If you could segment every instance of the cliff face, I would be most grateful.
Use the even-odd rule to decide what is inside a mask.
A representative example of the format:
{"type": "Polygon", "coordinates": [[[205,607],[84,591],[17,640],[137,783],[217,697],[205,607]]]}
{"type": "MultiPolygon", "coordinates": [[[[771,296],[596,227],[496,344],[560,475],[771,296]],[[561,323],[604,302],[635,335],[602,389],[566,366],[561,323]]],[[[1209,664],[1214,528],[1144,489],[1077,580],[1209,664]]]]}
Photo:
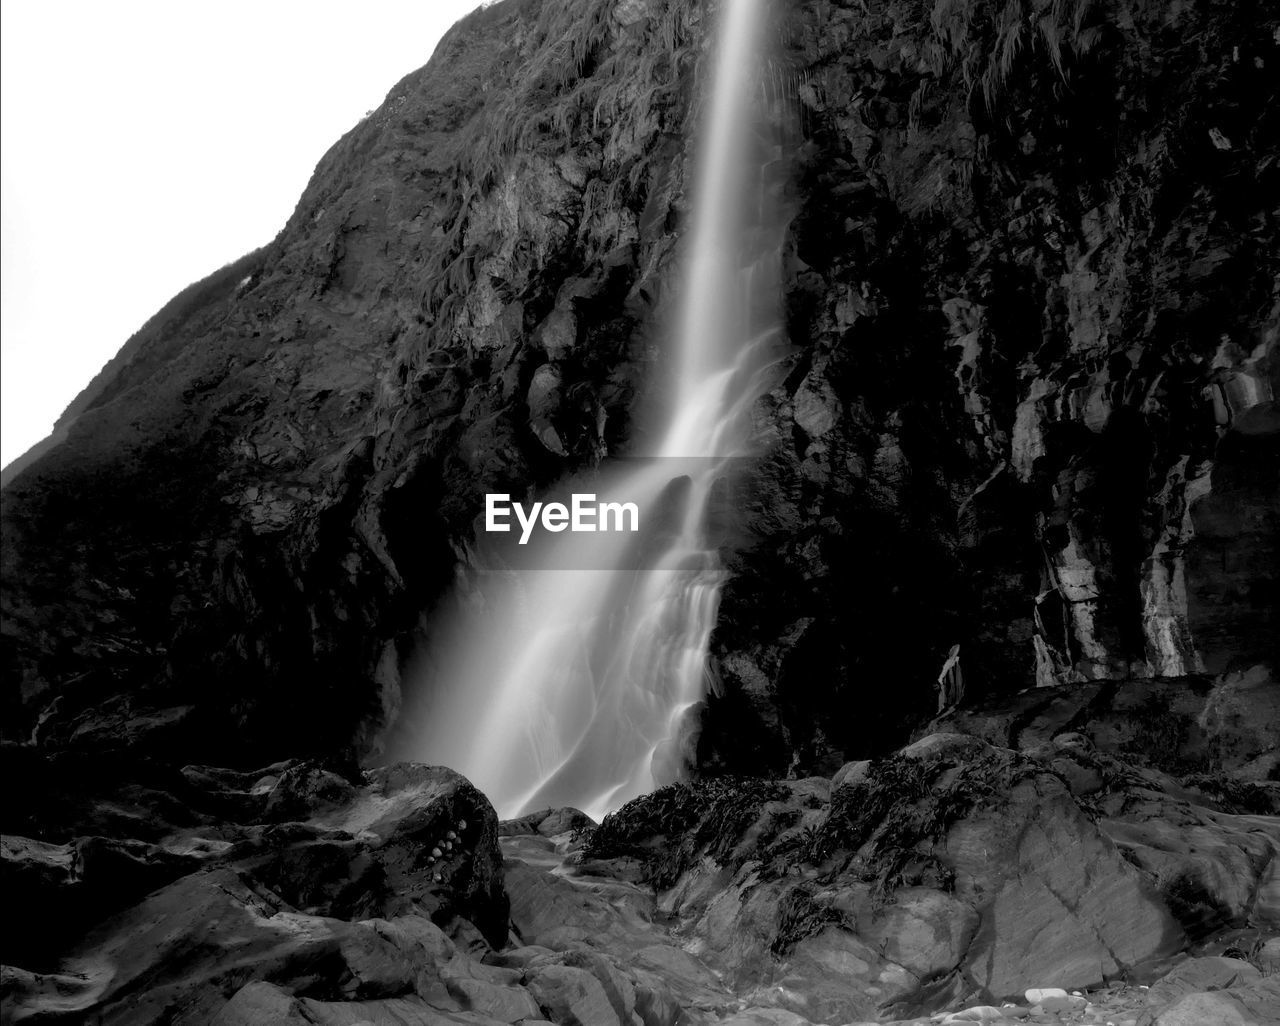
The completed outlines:
{"type": "Polygon", "coordinates": [[[398,663],[411,645],[417,617],[444,589],[486,490],[524,491],[623,437],[635,379],[631,365],[652,360],[638,331],[657,285],[645,286],[675,241],[680,213],[674,208],[692,56],[702,21],[687,6],[507,3],[476,13],[453,29],[427,67],[400,82],[385,103],[325,155],[288,225],[270,246],[187,291],[146,326],[58,426],[64,440],[19,473],[5,491],[6,732],[53,744],[196,746],[230,755],[367,746],[398,704],[398,663]]]}
{"type": "Polygon", "coordinates": [[[790,336],[804,347],[786,387],[769,398],[779,441],[760,529],[770,542],[742,555],[719,632],[728,729],[707,739],[722,756],[830,769],[833,753],[873,750],[933,703],[932,685],[955,643],[969,699],[1034,685],[1151,678],[1214,678],[1262,665],[1255,675],[1273,682],[1277,631],[1277,333],[1280,322],[1276,233],[1276,22],[1249,5],[941,2],[814,5],[805,26],[807,127],[790,336]]]}
{"type": "MultiPolygon", "coordinates": [[[[780,17],[777,79],[799,98],[805,135],[796,157],[799,210],[788,251],[788,375],[758,409],[770,444],[714,642],[720,687],[706,709],[700,756],[710,769],[831,771],[847,756],[882,752],[934,711],[933,681],[956,643],[969,700],[1036,685],[1174,677],[1195,688],[1240,673],[1274,688],[1280,521],[1278,489],[1277,88],[1280,22],[1260,5],[913,0],[875,6],[814,0],[780,17]]],[[[369,753],[399,705],[399,676],[429,609],[449,585],[486,491],[525,492],[631,442],[630,419],[663,352],[657,333],[685,219],[686,130],[708,23],[703,5],[677,0],[504,0],[457,25],[432,59],[326,155],[287,226],[271,245],[186,291],[149,323],[67,413],[57,441],[4,489],[5,733],[49,748],[120,748],[230,761],[345,749],[369,753]]]]}

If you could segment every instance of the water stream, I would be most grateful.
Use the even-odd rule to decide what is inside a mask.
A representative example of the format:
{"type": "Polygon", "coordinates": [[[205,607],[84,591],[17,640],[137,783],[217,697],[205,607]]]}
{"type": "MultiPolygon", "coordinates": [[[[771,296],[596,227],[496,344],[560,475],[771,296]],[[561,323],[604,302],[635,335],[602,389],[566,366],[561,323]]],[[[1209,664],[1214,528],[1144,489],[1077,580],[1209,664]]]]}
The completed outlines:
{"type": "Polygon", "coordinates": [[[601,499],[634,502],[643,511],[663,510],[665,530],[644,538],[618,533],[559,534],[540,553],[535,568],[485,578],[470,611],[449,629],[449,641],[431,662],[430,698],[406,757],[455,767],[485,792],[503,817],[569,804],[597,818],[628,800],[678,778],[686,765],[698,708],[706,695],[708,650],[725,573],[709,524],[710,507],[734,459],[750,451],[749,408],[768,386],[769,364],[778,351],[781,252],[785,223],[776,203],[778,165],[786,159],[764,113],[770,96],[762,47],[769,0],[722,0],[712,75],[695,154],[697,173],[667,392],[672,402],[653,459],[622,465],[598,489],[601,499]]]}

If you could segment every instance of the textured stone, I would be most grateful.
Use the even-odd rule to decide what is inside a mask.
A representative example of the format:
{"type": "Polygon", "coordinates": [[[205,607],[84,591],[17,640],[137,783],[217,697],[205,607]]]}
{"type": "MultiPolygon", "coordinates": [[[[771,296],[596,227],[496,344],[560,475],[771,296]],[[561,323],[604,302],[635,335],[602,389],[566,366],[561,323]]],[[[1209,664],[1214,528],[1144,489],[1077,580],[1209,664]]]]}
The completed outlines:
{"type": "Polygon", "coordinates": [[[620,1017],[602,984],[589,971],[564,965],[550,965],[530,971],[527,986],[539,1005],[547,1009],[551,1014],[553,1021],[574,1023],[583,1026],[627,1026],[627,1020],[620,1017]]]}
{"type": "Polygon", "coordinates": [[[1263,1020],[1252,1016],[1242,1003],[1228,992],[1196,992],[1185,995],[1159,1013],[1152,1021],[1152,1026],[1204,1026],[1209,1023],[1219,1026],[1265,1026],[1266,1022],[1275,1020],[1263,1020]]]}
{"type": "Polygon", "coordinates": [[[1064,799],[1065,789],[1057,780],[1038,777],[1013,787],[1007,808],[982,813],[956,825],[947,836],[947,852],[957,872],[957,896],[988,893],[981,926],[965,962],[986,991],[999,998],[1019,994],[1026,979],[1040,980],[1044,985],[1091,985],[1130,966],[1174,953],[1184,940],[1181,928],[1163,905],[1154,887],[1121,858],[1116,850],[1078,810],[1064,799]]]}
{"type": "Polygon", "coordinates": [[[979,925],[981,915],[969,904],[934,890],[923,888],[904,888],[896,893],[894,902],[877,915],[872,916],[868,925],[859,931],[873,948],[923,980],[943,975],[960,963],[979,925]]]}
{"type": "Polygon", "coordinates": [[[1156,1008],[1171,1005],[1190,993],[1224,990],[1240,985],[1248,985],[1261,979],[1261,975],[1255,967],[1239,959],[1217,957],[1194,958],[1179,965],[1152,986],[1147,995],[1148,1005],[1156,1008]]]}

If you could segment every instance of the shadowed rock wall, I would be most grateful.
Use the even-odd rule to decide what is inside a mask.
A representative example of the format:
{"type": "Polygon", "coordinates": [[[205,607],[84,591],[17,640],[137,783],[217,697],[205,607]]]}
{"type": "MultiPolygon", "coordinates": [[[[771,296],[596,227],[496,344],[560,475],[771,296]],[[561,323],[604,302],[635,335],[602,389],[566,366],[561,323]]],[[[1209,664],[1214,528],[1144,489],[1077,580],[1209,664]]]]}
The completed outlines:
{"type": "Polygon", "coordinates": [[[763,543],[740,556],[716,636],[723,687],[703,738],[704,760],[738,769],[831,771],[840,754],[872,753],[893,745],[904,722],[933,712],[935,680],[956,643],[968,699],[1037,685],[1140,678],[1199,678],[1253,670],[1275,687],[1280,519],[1277,485],[1280,294],[1277,290],[1276,18],[1255,5],[1112,3],[939,3],[809,4],[799,20],[807,122],[791,296],[791,338],[800,347],[788,382],[768,398],[766,420],[777,438],[753,521],[763,543]]]}

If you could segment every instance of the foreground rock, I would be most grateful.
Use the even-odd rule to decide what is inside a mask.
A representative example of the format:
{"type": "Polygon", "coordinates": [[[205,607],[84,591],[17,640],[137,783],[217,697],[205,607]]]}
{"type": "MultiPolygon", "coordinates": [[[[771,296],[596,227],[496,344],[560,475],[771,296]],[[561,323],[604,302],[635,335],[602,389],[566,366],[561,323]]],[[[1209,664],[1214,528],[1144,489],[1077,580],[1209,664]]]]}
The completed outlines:
{"type": "Polygon", "coordinates": [[[951,731],[928,735],[890,757],[851,764],[830,778],[781,781],[722,779],[667,787],[626,806],[597,826],[575,809],[549,810],[499,825],[484,796],[451,770],[407,764],[366,771],[307,762],[280,763],[251,774],[194,765],[113,788],[90,821],[98,828],[133,824],[145,838],[6,835],[4,869],[20,918],[6,940],[5,1020],[161,1024],[491,1024],[548,1022],[561,1026],[803,1026],[880,1022],[1096,1023],[1274,1022],[1278,905],[1274,881],[1280,853],[1280,820],[1231,808],[1227,797],[1102,751],[1080,733],[1028,734],[1022,751],[951,731]]]}
{"type": "MultiPolygon", "coordinates": [[[[316,1000],[397,998],[421,988],[419,947],[441,953],[454,949],[442,926],[481,945],[506,938],[508,903],[502,885],[496,818],[487,800],[461,776],[444,768],[400,764],[348,777],[314,763],[292,763],[255,775],[191,766],[182,771],[211,820],[198,829],[177,829],[153,843],[85,837],[62,846],[20,837],[5,838],[5,876],[21,915],[6,952],[5,1007],[13,1022],[37,1015],[119,1022],[206,1022],[249,980],[265,980],[316,1000]],[[91,900],[104,910],[107,893],[122,911],[107,915],[82,934],[72,922],[38,918],[91,900]],[[29,933],[42,943],[24,953],[20,942],[29,933]],[[237,809],[237,820],[211,818],[237,809]]],[[[92,917],[81,907],[78,922],[92,917]]]]}
{"type": "Polygon", "coordinates": [[[1181,951],[1231,927],[1270,937],[1277,910],[1269,886],[1280,852],[1280,822],[1275,817],[1224,812],[1219,803],[1159,773],[1095,751],[1072,734],[1023,753],[960,734],[934,734],[885,759],[848,768],[831,781],[715,781],[669,788],[636,801],[605,821],[575,858],[574,883],[539,870],[539,842],[532,836],[506,838],[507,852],[523,842],[524,862],[507,866],[514,918],[536,943],[555,949],[591,948],[634,960],[654,917],[669,917],[684,950],[646,949],[643,959],[664,958],[667,979],[706,999],[716,979],[740,1001],[827,1023],[882,1019],[1021,1002],[1028,987],[1066,989],[1066,1004],[1040,1010],[1055,1014],[1085,1005],[1069,991],[1105,987],[1109,981],[1155,979],[1181,951]],[[641,883],[652,888],[652,906],[644,906],[641,883]]]}
{"type": "Polygon", "coordinates": [[[1271,816],[1224,811],[1222,801],[1163,774],[1096,750],[1079,734],[1063,733],[1018,752],[959,734],[931,734],[890,758],[846,766],[833,781],[711,781],[665,789],[631,803],[590,832],[569,809],[502,825],[517,961],[553,951],[617,965],[634,980],[653,972],[680,1007],[679,1022],[771,1026],[875,1022],[1008,1024],[1211,1022],[1274,1022],[1273,984],[1239,956],[1186,959],[1186,951],[1248,951],[1262,965],[1275,909],[1266,886],[1280,850],[1280,821],[1271,816]],[[1197,894],[1226,913],[1207,924],[1167,868],[1185,856],[1203,871],[1197,894]],[[1164,871],[1146,863],[1151,856],[1121,834],[1164,828],[1164,871]]]}
{"type": "Polygon", "coordinates": [[[1139,1026],[1190,1026],[1209,1023],[1248,1026],[1280,1022],[1280,980],[1266,976],[1250,963],[1234,958],[1209,957],[1195,959],[1180,965],[1151,988],[1147,996],[1147,1007],[1139,1019],[1139,1026]]]}
{"type": "Polygon", "coordinates": [[[872,766],[863,781],[828,793],[824,782],[706,786],[635,802],[597,832],[587,854],[621,853],[646,860],[646,870],[665,885],[660,908],[686,922],[692,950],[760,1004],[778,1005],[818,1023],[921,1012],[968,998],[1000,998],[1020,992],[1027,980],[1078,985],[1151,963],[1180,949],[1185,937],[1150,881],[1128,863],[1076,806],[1061,779],[1036,764],[973,739],[937,737],[929,745],[872,766]],[[699,824],[692,835],[667,832],[665,802],[687,805],[699,824]]]}

